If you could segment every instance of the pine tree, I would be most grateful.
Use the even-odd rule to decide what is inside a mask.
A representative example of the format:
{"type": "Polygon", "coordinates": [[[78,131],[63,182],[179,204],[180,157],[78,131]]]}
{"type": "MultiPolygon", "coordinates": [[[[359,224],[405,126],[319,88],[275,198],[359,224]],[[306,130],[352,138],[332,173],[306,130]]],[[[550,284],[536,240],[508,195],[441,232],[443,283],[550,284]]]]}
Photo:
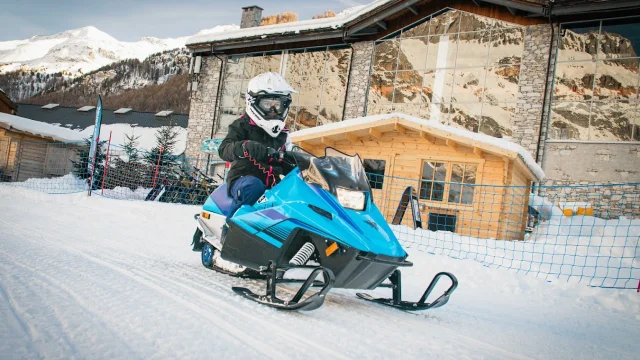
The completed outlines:
{"type": "Polygon", "coordinates": [[[125,134],[126,140],[123,145],[126,156],[126,160],[116,155],[110,162],[108,177],[105,185],[109,188],[118,186],[127,187],[133,190],[145,185],[145,166],[141,163],[137,148],[138,144],[137,139],[141,136],[136,136],[125,134]]]}
{"type": "Polygon", "coordinates": [[[159,128],[156,133],[156,144],[145,157],[145,161],[152,166],[157,166],[159,163],[159,172],[165,177],[173,170],[174,170],[179,166],[177,158],[173,153],[175,150],[175,146],[177,143],[178,127],[173,124],[159,128]],[[162,154],[160,154],[162,148],[162,154]]]}
{"type": "Polygon", "coordinates": [[[140,135],[137,136],[125,134],[126,139],[123,145],[125,152],[127,156],[127,163],[138,163],[140,159],[139,158],[137,146],[138,146],[138,140],[140,137],[140,135]]]}
{"type": "MultiPolygon", "coordinates": [[[[77,161],[71,160],[73,164],[73,173],[78,179],[88,180],[90,176],[88,168],[88,164],[92,161],[89,157],[92,135],[90,139],[85,139],[85,145],[87,146],[77,148],[76,152],[78,160],[77,161]]],[[[96,149],[95,162],[94,178],[92,190],[100,188],[104,172],[104,163],[106,159],[106,154],[103,152],[102,147],[107,141],[100,141],[96,149]]]]}

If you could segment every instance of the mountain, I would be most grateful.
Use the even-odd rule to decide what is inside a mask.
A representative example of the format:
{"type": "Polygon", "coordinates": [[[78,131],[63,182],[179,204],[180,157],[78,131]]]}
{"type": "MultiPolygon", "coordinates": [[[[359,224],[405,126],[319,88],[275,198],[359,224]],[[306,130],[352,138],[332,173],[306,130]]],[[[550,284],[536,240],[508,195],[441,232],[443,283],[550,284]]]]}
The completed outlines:
{"type": "MultiPolygon", "coordinates": [[[[189,95],[186,91],[189,61],[189,54],[185,47],[151,55],[142,61],[135,59],[129,59],[116,62],[79,77],[73,78],[65,78],[38,74],[34,75],[28,74],[18,76],[10,85],[9,92],[19,92],[22,87],[29,88],[29,83],[36,84],[44,82],[43,90],[34,96],[21,100],[27,103],[42,104],[55,103],[78,107],[95,104],[98,93],[102,95],[105,108],[116,109],[122,107],[128,107],[140,111],[151,111],[156,112],[161,110],[170,109],[178,113],[187,113],[189,108],[189,95]]],[[[0,78],[0,87],[7,88],[3,83],[0,78]]]]}
{"type": "MultiPolygon", "coordinates": [[[[144,37],[136,42],[122,42],[92,26],[66,31],[57,34],[44,36],[36,36],[23,40],[0,42],[0,74],[12,71],[30,71],[42,73],[61,73],[73,77],[82,75],[119,60],[130,59],[137,59],[141,61],[152,54],[168,50],[184,47],[187,37],[162,39],[151,37],[144,37]]],[[[229,30],[239,28],[234,25],[225,25],[201,31],[207,33],[229,30]]]]}
{"type": "MultiPolygon", "coordinates": [[[[69,106],[82,105],[95,102],[95,96],[99,93],[115,103],[125,102],[127,96],[138,99],[135,103],[131,103],[124,107],[140,106],[135,110],[144,111],[157,111],[157,107],[177,106],[173,111],[188,111],[188,101],[186,91],[186,75],[172,81],[168,81],[175,75],[184,74],[188,68],[188,54],[184,46],[187,37],[172,39],[162,39],[151,37],[144,37],[136,42],[121,42],[94,27],[86,27],[47,36],[35,36],[27,40],[0,42],[0,87],[15,101],[23,101],[33,103],[55,102],[69,106]],[[185,99],[173,97],[176,101],[165,101],[164,105],[160,104],[158,99],[141,99],[139,95],[131,95],[135,91],[149,85],[160,85],[143,91],[146,95],[162,92],[171,93],[170,89],[180,93],[185,99]],[[126,92],[126,96],[115,97],[126,92]]],[[[237,25],[225,25],[202,30],[197,34],[204,34],[237,29],[237,25]]]]}

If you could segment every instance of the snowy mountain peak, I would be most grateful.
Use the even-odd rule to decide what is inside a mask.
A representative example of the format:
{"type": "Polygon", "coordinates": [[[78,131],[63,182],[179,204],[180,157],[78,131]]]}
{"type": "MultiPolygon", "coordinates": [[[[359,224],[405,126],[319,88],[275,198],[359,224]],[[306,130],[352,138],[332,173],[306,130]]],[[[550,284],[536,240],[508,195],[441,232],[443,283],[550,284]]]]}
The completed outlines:
{"type": "MultiPolygon", "coordinates": [[[[64,72],[71,76],[77,76],[94,70],[117,61],[125,59],[136,58],[142,61],[151,54],[184,47],[188,36],[183,37],[162,39],[154,37],[142,37],[139,41],[133,42],[120,41],[93,26],[88,26],[51,35],[38,35],[25,40],[20,40],[0,42],[0,74],[17,70],[28,71],[32,70],[44,73],[51,73],[64,72]]],[[[209,33],[238,29],[238,25],[222,25],[209,29],[205,29],[200,32],[209,33]]]]}
{"type": "Polygon", "coordinates": [[[117,42],[117,40],[111,36],[93,26],[87,26],[81,28],[69,30],[59,33],[51,35],[37,35],[30,38],[29,41],[47,40],[62,39],[89,39],[99,41],[117,42]]]}

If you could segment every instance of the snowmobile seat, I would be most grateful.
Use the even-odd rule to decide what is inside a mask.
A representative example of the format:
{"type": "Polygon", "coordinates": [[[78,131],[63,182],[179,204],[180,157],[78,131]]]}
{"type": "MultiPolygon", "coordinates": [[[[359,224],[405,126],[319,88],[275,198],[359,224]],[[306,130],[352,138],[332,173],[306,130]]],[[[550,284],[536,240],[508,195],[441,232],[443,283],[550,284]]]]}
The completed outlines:
{"type": "Polygon", "coordinates": [[[224,216],[228,215],[229,210],[232,204],[233,199],[228,196],[227,188],[227,184],[225,183],[217,188],[210,196],[210,197],[215,203],[221,211],[224,216]]]}

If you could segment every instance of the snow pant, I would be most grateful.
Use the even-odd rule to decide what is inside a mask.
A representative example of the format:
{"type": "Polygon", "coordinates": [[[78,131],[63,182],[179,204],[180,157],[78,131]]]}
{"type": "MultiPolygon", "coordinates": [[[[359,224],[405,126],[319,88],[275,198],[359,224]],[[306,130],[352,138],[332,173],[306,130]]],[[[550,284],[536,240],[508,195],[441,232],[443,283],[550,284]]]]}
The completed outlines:
{"type": "Polygon", "coordinates": [[[228,221],[242,205],[253,205],[263,195],[266,190],[265,184],[258,178],[253,176],[244,176],[235,180],[232,185],[230,190],[230,194],[233,200],[226,219],[228,224],[228,221]]]}

